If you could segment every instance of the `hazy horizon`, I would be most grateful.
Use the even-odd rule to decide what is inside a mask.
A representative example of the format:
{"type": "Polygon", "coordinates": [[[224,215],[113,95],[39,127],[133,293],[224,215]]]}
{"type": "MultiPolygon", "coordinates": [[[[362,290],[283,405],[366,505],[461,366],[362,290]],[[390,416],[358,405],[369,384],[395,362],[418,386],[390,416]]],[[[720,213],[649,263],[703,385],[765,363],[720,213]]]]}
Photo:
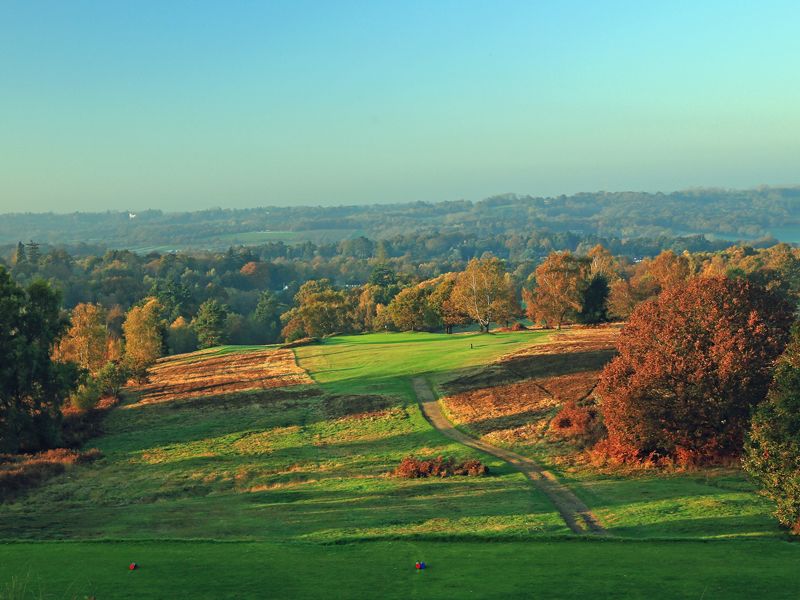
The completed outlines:
{"type": "Polygon", "coordinates": [[[0,75],[8,83],[0,97],[0,212],[57,212],[158,209],[179,212],[221,207],[348,205],[482,199],[509,189],[544,197],[596,190],[672,191],[690,188],[747,188],[798,184],[797,159],[800,154],[800,84],[792,57],[800,56],[800,39],[794,34],[800,4],[777,0],[747,7],[714,0],[698,6],[693,3],[566,2],[553,7],[511,1],[490,6],[474,2],[378,4],[293,2],[215,4],[210,2],[124,5],[87,2],[7,2],[0,6],[0,75]]]}
{"type": "MultiPolygon", "coordinates": [[[[152,211],[160,211],[164,213],[179,213],[224,210],[238,210],[294,207],[295,208],[313,208],[317,207],[330,208],[365,207],[387,205],[413,204],[420,200],[403,201],[367,202],[357,203],[327,203],[305,204],[295,203],[273,204],[255,204],[251,206],[231,206],[213,205],[181,209],[168,209],[155,206],[134,206],[96,210],[44,210],[0,211],[0,215],[23,214],[65,214],[84,213],[127,212],[132,213],[152,211]]],[[[536,194],[520,192],[501,192],[476,198],[449,198],[420,201],[432,204],[448,202],[466,201],[475,203],[492,198],[509,195],[521,197],[546,198],[568,197],[583,194],[662,194],[667,195],[677,193],[700,191],[728,191],[735,192],[765,189],[800,189],[800,184],[775,185],[761,184],[762,185],[738,188],[717,186],[693,186],[672,190],[637,190],[631,189],[609,190],[582,190],[570,193],[544,194],[536,194]]]]}

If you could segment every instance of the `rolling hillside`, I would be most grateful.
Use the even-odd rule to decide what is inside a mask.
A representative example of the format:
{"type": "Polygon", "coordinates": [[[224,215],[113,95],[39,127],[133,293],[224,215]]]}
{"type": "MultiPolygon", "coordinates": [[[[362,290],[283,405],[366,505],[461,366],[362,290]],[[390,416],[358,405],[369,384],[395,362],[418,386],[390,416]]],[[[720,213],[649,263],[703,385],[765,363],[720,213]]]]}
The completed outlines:
{"type": "Polygon", "coordinates": [[[286,350],[275,347],[223,347],[162,360],[152,371],[149,384],[128,390],[126,401],[106,418],[105,433],[88,444],[101,450],[105,458],[53,479],[19,499],[0,505],[0,598],[251,597],[504,598],[526,596],[556,580],[571,583],[546,597],[615,597],[623,592],[640,597],[795,597],[800,585],[796,545],[785,542],[764,503],[736,470],[680,473],[607,473],[571,459],[570,449],[545,435],[546,421],[571,394],[584,394],[609,354],[609,332],[587,342],[579,330],[555,337],[539,332],[479,334],[377,334],[330,338],[322,344],[286,350]],[[443,395],[442,406],[461,432],[536,460],[592,510],[609,534],[601,539],[573,533],[549,497],[508,462],[442,435],[423,417],[412,382],[416,377],[443,395]],[[491,469],[488,477],[400,479],[388,475],[408,454],[480,459],[491,469]],[[421,574],[413,568],[415,560],[426,560],[431,567],[421,574]],[[77,566],[92,563],[91,578],[77,566]],[[141,564],[137,571],[126,571],[131,561],[141,564]]]}

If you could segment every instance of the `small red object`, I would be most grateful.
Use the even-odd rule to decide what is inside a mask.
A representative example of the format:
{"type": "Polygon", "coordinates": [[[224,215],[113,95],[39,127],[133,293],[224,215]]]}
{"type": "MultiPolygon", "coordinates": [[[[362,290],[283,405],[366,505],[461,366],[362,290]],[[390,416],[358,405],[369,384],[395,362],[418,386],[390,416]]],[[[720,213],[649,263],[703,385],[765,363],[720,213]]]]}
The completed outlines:
{"type": "Polygon", "coordinates": [[[416,562],[415,567],[417,569],[421,569],[421,564],[420,562],[416,562]]]}
{"type": "Polygon", "coordinates": [[[138,567],[137,563],[134,562],[129,565],[129,570],[133,571],[134,570],[138,567]]]}

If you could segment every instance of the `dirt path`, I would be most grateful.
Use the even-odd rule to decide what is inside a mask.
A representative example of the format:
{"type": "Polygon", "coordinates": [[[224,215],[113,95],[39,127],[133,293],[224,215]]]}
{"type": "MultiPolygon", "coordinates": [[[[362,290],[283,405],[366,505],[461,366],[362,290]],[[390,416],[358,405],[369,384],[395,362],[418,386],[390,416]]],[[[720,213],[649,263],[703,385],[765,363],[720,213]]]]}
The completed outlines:
{"type": "Polygon", "coordinates": [[[448,437],[463,444],[506,461],[530,479],[537,488],[549,498],[572,531],[581,534],[607,535],[607,533],[588,508],[570,489],[560,482],[553,474],[539,466],[536,462],[529,458],[508,450],[494,446],[467,435],[454,427],[444,415],[439,403],[427,382],[421,378],[414,378],[413,383],[414,389],[424,415],[435,428],[448,437]]]}

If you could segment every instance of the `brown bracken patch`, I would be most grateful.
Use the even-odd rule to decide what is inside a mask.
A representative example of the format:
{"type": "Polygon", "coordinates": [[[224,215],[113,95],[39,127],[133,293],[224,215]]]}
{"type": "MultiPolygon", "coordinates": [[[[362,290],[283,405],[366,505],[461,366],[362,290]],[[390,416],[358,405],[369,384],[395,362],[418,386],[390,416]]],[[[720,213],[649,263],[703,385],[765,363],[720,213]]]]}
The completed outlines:
{"type": "Polygon", "coordinates": [[[442,401],[448,417],[457,424],[464,425],[477,436],[486,436],[488,441],[503,443],[529,443],[542,438],[549,429],[550,421],[566,403],[591,404],[593,392],[602,369],[615,355],[614,346],[620,330],[619,325],[607,327],[572,329],[553,334],[547,343],[537,344],[503,357],[489,365],[445,384],[443,389],[447,395],[442,401]]]}
{"type": "Polygon", "coordinates": [[[149,372],[150,382],[139,387],[140,404],[162,403],[177,400],[198,399],[313,384],[312,380],[305,371],[296,364],[294,353],[288,349],[267,349],[251,352],[204,357],[200,360],[195,360],[196,355],[170,357],[159,361],[149,372]]]}

